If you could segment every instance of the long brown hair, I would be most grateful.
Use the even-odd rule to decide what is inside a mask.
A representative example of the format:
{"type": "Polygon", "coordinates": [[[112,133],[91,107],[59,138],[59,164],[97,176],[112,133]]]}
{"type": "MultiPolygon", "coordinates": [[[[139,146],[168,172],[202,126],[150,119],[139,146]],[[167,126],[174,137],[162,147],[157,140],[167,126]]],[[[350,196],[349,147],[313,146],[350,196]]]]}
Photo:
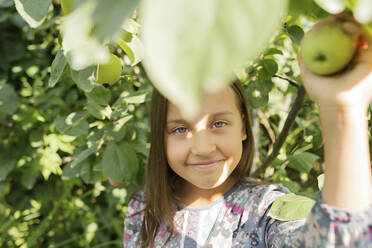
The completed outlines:
{"type": "MultiPolygon", "coordinates": [[[[166,125],[168,100],[164,97],[154,88],[152,98],[150,114],[151,136],[151,144],[148,161],[146,176],[145,192],[146,196],[143,222],[140,235],[141,247],[145,248],[153,245],[156,235],[161,224],[165,224],[172,235],[168,237],[168,241],[175,232],[173,221],[175,210],[174,204],[175,200],[175,191],[173,185],[174,180],[179,176],[171,170],[168,164],[165,149],[165,139],[164,135],[166,125]]],[[[243,87],[238,80],[230,84],[236,95],[236,99],[242,115],[242,119],[245,123],[247,137],[243,142],[243,149],[241,159],[231,176],[235,177],[235,181],[240,181],[247,177],[250,172],[254,154],[254,142],[251,127],[251,123],[248,112],[247,103],[243,87]]]]}

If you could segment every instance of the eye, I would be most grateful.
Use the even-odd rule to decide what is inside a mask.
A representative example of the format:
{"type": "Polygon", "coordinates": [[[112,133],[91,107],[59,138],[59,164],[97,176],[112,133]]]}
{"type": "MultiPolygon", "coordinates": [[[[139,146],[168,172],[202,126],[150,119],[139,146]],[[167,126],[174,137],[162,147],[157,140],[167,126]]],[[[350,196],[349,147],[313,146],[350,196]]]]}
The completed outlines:
{"type": "Polygon", "coordinates": [[[227,123],[223,121],[217,121],[213,123],[213,127],[218,128],[220,128],[226,125],[227,123]]]}
{"type": "Polygon", "coordinates": [[[187,132],[187,128],[185,127],[179,127],[172,130],[174,131],[172,132],[180,134],[185,134],[187,132]]]}

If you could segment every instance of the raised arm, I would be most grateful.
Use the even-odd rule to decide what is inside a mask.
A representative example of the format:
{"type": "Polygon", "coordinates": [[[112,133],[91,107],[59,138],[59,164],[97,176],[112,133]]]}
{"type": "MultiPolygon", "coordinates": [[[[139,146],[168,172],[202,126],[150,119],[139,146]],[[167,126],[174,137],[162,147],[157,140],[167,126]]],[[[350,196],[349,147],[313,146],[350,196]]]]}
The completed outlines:
{"type": "Polygon", "coordinates": [[[372,191],[371,168],[369,152],[368,137],[367,110],[372,98],[372,39],[369,34],[356,24],[347,22],[343,28],[348,32],[361,34],[363,39],[370,45],[360,48],[355,58],[353,65],[346,70],[336,75],[330,76],[319,76],[312,73],[304,66],[299,55],[299,61],[302,79],[307,92],[313,100],[317,103],[319,110],[321,126],[324,141],[325,161],[325,179],[324,186],[322,190],[322,197],[326,204],[350,211],[357,211],[365,209],[371,203],[372,191]]]}

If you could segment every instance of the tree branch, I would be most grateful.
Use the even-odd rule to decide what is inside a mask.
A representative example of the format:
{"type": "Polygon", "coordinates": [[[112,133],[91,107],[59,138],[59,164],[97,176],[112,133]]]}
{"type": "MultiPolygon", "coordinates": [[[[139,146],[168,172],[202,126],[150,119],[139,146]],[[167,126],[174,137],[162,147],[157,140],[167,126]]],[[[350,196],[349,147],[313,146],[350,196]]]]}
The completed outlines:
{"type": "Polygon", "coordinates": [[[281,80],[285,80],[293,86],[297,88],[298,88],[300,87],[298,83],[295,81],[285,77],[279,75],[275,75],[272,77],[283,79],[281,80]]]}
{"type": "Polygon", "coordinates": [[[270,155],[265,159],[260,167],[255,171],[252,174],[253,177],[259,177],[271,164],[275,159],[279,153],[280,149],[284,143],[295,120],[295,119],[303,104],[306,93],[304,88],[301,84],[299,87],[297,83],[296,84],[298,87],[298,91],[297,96],[291,109],[291,110],[288,115],[282,130],[275,142],[273,146],[273,149],[270,155]]]}
{"type": "Polygon", "coordinates": [[[265,128],[270,138],[272,143],[276,142],[275,141],[275,134],[273,130],[270,125],[269,121],[268,121],[263,113],[258,108],[257,112],[259,119],[259,120],[261,123],[265,128]]]}

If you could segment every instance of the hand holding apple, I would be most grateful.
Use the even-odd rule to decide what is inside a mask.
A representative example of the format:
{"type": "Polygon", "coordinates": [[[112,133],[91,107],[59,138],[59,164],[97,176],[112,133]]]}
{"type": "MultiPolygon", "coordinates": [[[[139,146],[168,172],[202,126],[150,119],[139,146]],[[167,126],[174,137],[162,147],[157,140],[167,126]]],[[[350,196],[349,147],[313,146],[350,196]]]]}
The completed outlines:
{"type": "MultiPolygon", "coordinates": [[[[342,24],[343,31],[353,37],[357,36],[360,37],[360,44],[365,44],[356,48],[350,64],[342,71],[334,74],[323,76],[312,72],[305,64],[305,59],[302,55],[303,43],[301,44],[298,56],[302,79],[307,92],[314,101],[323,109],[341,109],[359,107],[366,109],[372,99],[372,38],[363,27],[356,23],[347,21],[342,24]]],[[[341,49],[335,52],[342,54],[346,52],[348,58],[350,52],[341,49]]],[[[321,21],[319,25],[325,25],[321,22],[328,22],[335,17],[321,21]]],[[[338,46],[335,42],[334,46],[338,46]]]]}

